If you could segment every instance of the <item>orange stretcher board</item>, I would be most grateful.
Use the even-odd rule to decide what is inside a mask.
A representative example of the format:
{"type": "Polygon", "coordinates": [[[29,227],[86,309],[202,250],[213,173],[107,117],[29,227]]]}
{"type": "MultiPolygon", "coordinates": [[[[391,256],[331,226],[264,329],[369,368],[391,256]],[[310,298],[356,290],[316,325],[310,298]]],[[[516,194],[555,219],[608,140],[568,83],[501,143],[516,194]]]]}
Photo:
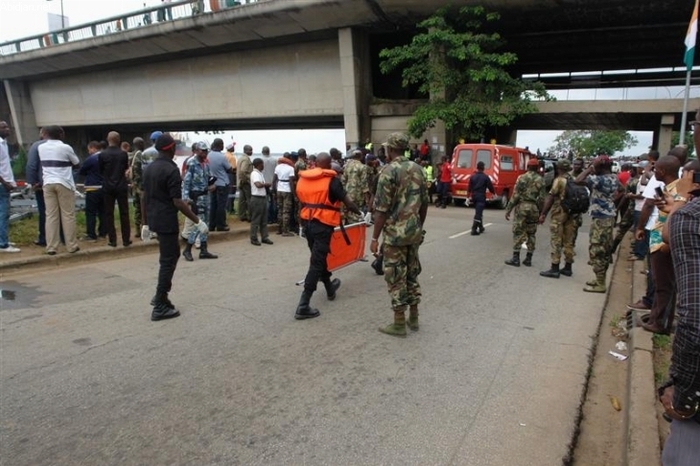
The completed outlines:
{"type": "Polygon", "coordinates": [[[330,245],[330,252],[327,257],[327,262],[328,270],[332,272],[352,264],[364,258],[365,254],[366,232],[367,224],[363,222],[344,226],[346,233],[350,241],[350,245],[347,244],[343,235],[339,227],[336,227],[332,235],[330,245]]]}

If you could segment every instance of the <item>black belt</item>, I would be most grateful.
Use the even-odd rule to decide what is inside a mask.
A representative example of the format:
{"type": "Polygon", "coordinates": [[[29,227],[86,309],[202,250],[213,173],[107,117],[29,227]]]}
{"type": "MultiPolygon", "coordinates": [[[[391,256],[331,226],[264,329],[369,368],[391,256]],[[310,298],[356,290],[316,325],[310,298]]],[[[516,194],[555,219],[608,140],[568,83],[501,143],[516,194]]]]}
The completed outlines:
{"type": "Polygon", "coordinates": [[[267,196],[254,195],[250,196],[253,197],[266,198],[267,196]]]}

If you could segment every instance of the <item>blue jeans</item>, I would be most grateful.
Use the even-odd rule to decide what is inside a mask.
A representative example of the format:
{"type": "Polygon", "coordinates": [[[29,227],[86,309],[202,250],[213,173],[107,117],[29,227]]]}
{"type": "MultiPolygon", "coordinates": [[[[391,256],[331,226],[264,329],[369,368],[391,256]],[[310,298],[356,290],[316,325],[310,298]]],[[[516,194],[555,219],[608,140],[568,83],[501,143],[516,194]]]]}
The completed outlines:
{"type": "Polygon", "coordinates": [[[0,248],[7,248],[9,245],[9,228],[10,206],[10,193],[4,186],[0,186],[0,248]]]}
{"type": "Polygon", "coordinates": [[[446,205],[448,201],[448,195],[450,184],[449,182],[438,182],[438,202],[444,205],[446,205]]]}

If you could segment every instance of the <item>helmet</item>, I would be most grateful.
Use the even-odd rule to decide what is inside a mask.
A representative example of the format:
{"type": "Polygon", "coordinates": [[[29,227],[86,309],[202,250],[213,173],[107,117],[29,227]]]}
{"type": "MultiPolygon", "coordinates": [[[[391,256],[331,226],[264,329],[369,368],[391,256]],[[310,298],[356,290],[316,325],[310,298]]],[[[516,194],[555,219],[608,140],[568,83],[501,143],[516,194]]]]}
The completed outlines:
{"type": "Polygon", "coordinates": [[[149,139],[154,142],[164,133],[161,131],[155,131],[153,132],[152,132],[149,138],[149,139]]]}
{"type": "Polygon", "coordinates": [[[528,160],[527,165],[529,167],[539,167],[539,163],[538,159],[534,158],[532,158],[528,160]]]}

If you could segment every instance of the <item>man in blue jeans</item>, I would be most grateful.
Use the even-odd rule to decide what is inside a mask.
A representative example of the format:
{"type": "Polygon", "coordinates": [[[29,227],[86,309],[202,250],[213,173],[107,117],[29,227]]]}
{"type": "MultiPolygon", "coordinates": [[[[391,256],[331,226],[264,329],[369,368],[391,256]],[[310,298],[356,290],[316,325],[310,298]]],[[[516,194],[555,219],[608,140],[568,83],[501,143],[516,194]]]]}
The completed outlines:
{"type": "Polygon", "coordinates": [[[230,189],[229,178],[229,174],[233,172],[232,168],[226,157],[223,153],[224,143],[222,139],[217,138],[212,142],[210,150],[207,155],[211,176],[215,177],[216,181],[214,182],[215,190],[210,193],[209,224],[211,231],[229,231],[229,227],[226,220],[226,206],[230,189]]]}
{"type": "Polygon", "coordinates": [[[11,192],[16,186],[10,162],[9,153],[6,139],[10,133],[9,125],[4,121],[0,121],[0,252],[17,253],[21,250],[9,244],[9,225],[11,192]]]}
{"type": "Polygon", "coordinates": [[[486,192],[487,190],[494,194],[495,192],[493,185],[489,177],[484,174],[485,165],[483,161],[477,162],[477,172],[470,177],[468,191],[475,206],[475,213],[474,220],[471,231],[471,235],[478,235],[484,232],[483,219],[483,213],[486,203],[486,192]]]}

